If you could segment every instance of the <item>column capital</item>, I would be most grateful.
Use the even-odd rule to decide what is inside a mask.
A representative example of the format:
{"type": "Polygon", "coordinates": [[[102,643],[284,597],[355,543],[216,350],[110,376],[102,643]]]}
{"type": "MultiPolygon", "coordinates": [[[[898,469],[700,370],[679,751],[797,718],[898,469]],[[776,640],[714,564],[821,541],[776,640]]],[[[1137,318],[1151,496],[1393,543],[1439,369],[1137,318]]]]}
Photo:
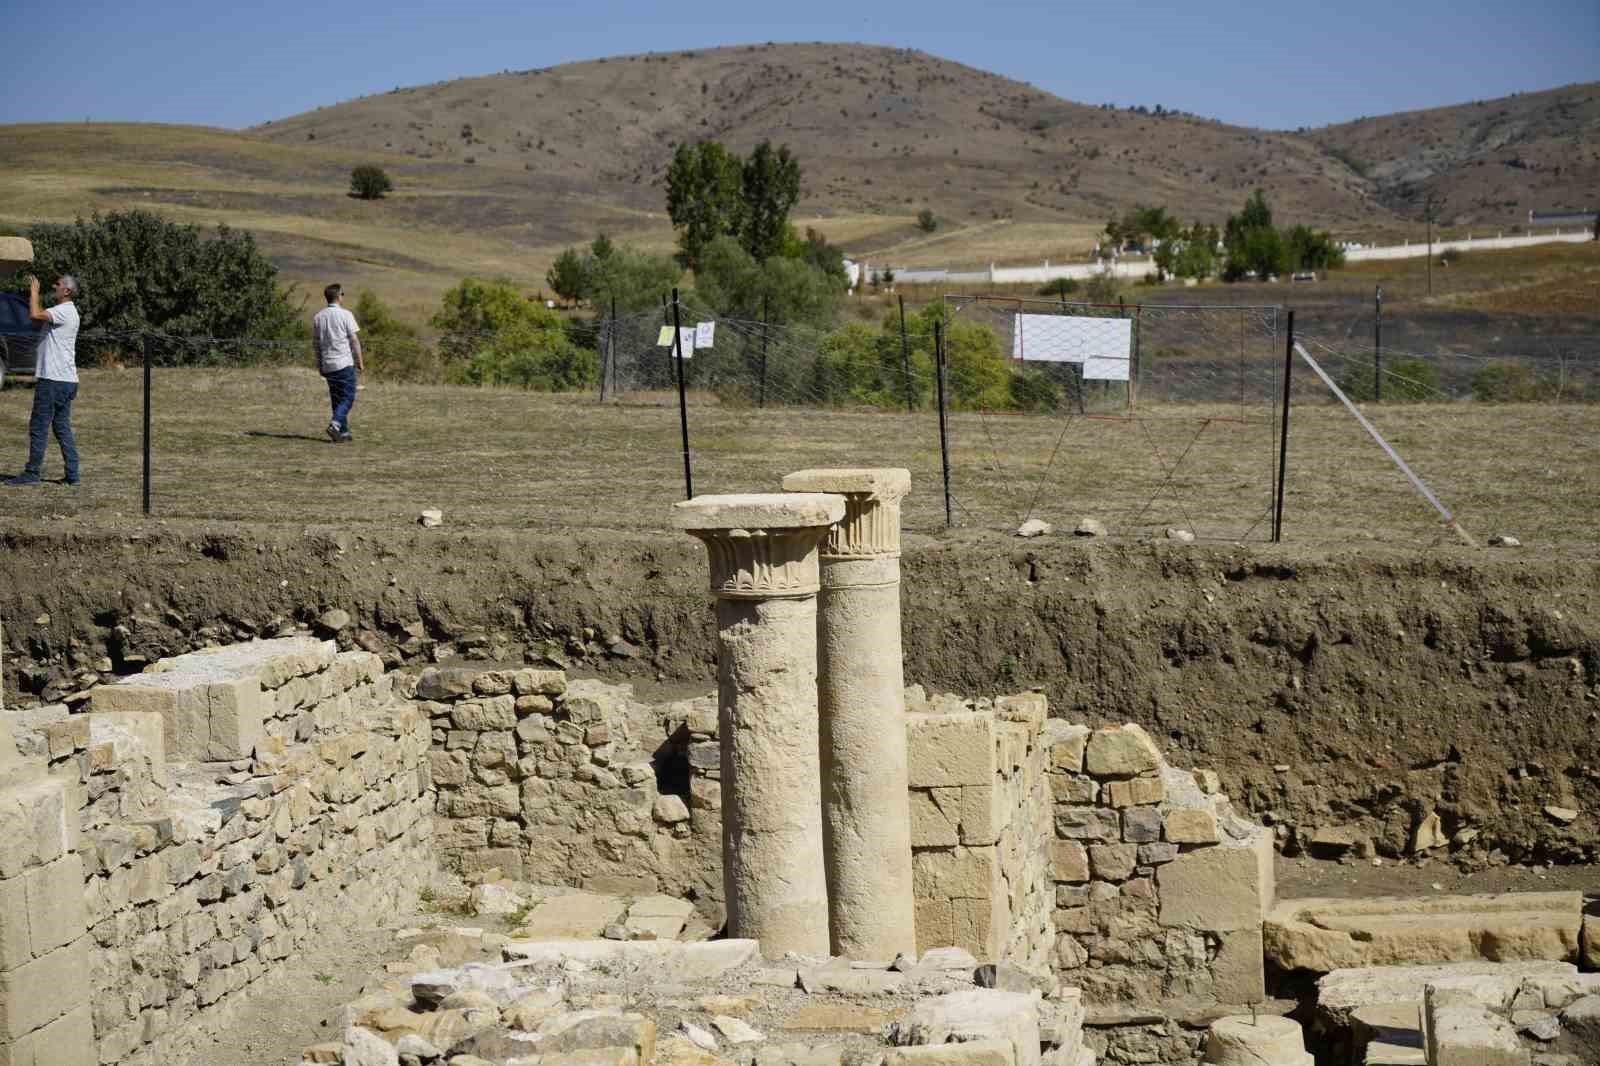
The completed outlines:
{"type": "Polygon", "coordinates": [[[826,492],[841,494],[846,502],[846,513],[831,532],[821,551],[824,558],[867,558],[900,555],[900,503],[910,490],[910,473],[905,468],[823,468],[798,471],[784,476],[783,487],[791,493],[826,492]]]}
{"type": "Polygon", "coordinates": [[[673,525],[707,544],[713,593],[723,599],[771,599],[814,595],[820,588],[817,547],[845,512],[845,498],[831,493],[775,493],[701,496],[674,505],[673,525]]]}

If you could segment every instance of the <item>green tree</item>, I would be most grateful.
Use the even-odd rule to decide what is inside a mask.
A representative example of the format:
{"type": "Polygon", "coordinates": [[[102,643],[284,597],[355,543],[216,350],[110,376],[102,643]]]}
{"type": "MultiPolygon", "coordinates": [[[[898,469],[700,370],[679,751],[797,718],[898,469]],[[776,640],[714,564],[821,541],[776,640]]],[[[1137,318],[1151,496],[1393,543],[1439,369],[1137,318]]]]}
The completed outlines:
{"type": "Polygon", "coordinates": [[[1285,238],[1286,250],[1291,270],[1324,270],[1342,266],[1344,262],[1344,251],[1336,245],[1328,231],[1315,231],[1301,223],[1293,227],[1285,238]]]}
{"type": "MultiPolygon", "coordinates": [[[[291,290],[278,284],[276,268],[260,251],[250,233],[220,225],[209,237],[195,226],[176,224],[150,212],[137,210],[99,215],[69,224],[37,224],[27,231],[35,252],[33,272],[45,280],[67,272],[76,275],[84,290],[75,302],[88,328],[116,331],[159,330],[173,335],[283,340],[303,336],[307,328],[291,290]]],[[[170,351],[162,350],[157,357],[172,358],[170,351]]],[[[18,276],[18,291],[27,291],[18,276]]]]}
{"type": "Polygon", "coordinates": [[[673,224],[679,231],[679,263],[687,269],[697,269],[704,248],[719,235],[738,233],[741,228],[743,205],[741,194],[743,177],[740,157],[727,151],[719,142],[708,140],[692,145],[680,144],[667,171],[667,210],[673,224]]]}
{"type": "Polygon", "coordinates": [[[365,364],[370,375],[393,381],[434,383],[440,380],[443,372],[437,354],[421,341],[416,327],[397,318],[390,307],[375,293],[362,289],[352,309],[361,327],[365,364]]]}
{"type": "Polygon", "coordinates": [[[596,260],[603,260],[609,257],[615,249],[615,245],[605,233],[601,231],[590,244],[589,255],[596,260]]]}
{"type": "Polygon", "coordinates": [[[779,252],[789,231],[788,217],[800,195],[801,170],[786,144],[775,151],[769,141],[762,141],[743,164],[741,175],[742,208],[739,213],[737,229],[744,247],[757,262],[764,262],[779,252]]]}
{"type": "Polygon", "coordinates": [[[662,300],[680,281],[683,272],[671,257],[650,255],[624,245],[611,245],[604,256],[596,255],[593,246],[583,262],[585,284],[584,297],[600,312],[609,313],[614,304],[619,313],[631,313],[658,308],[662,300]]]}
{"type": "Polygon", "coordinates": [[[776,256],[760,263],[736,240],[725,236],[712,242],[703,255],[701,267],[696,274],[695,294],[721,316],[760,320],[764,313],[767,322],[790,325],[803,324],[825,329],[832,325],[844,287],[840,275],[828,274],[804,259],[776,256]]]}
{"type": "Polygon", "coordinates": [[[926,233],[932,233],[936,231],[940,222],[930,208],[923,208],[917,215],[917,225],[920,230],[926,233]]]}
{"type": "Polygon", "coordinates": [[[439,346],[449,381],[479,385],[512,385],[543,391],[566,391],[591,387],[598,379],[598,355],[570,341],[563,316],[524,296],[508,280],[486,281],[469,277],[443,295],[440,311],[433,316],[432,326],[443,334],[439,346]]]}
{"type": "Polygon", "coordinates": [[[393,189],[393,183],[385,171],[379,166],[364,163],[352,169],[350,180],[350,194],[361,200],[378,200],[393,189]]]}
{"type": "Polygon", "coordinates": [[[546,274],[546,282],[559,298],[567,302],[575,302],[585,294],[586,284],[586,275],[583,262],[575,249],[569,248],[560,253],[546,274]]]}
{"type": "Polygon", "coordinates": [[[1287,249],[1282,237],[1272,225],[1272,214],[1261,190],[1257,189],[1251,195],[1240,214],[1228,216],[1224,231],[1225,257],[1222,276],[1231,282],[1252,273],[1263,280],[1270,275],[1282,272],[1289,263],[1287,249]]]}

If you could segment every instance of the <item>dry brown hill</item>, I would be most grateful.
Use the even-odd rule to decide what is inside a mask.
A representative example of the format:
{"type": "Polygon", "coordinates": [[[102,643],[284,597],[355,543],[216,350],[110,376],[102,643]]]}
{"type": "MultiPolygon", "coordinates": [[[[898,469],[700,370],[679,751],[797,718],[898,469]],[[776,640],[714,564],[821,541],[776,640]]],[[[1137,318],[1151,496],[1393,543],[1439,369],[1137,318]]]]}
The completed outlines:
{"type": "Polygon", "coordinates": [[[1600,209],[1600,81],[1460,105],[1368,118],[1315,130],[1306,135],[1312,142],[1372,180],[1381,203],[1406,217],[1419,218],[1427,191],[1444,198],[1439,217],[1456,224],[1508,224],[1525,220],[1528,211],[1600,209]]]}
{"type": "Polygon", "coordinates": [[[1327,224],[1358,224],[1376,211],[1372,184],[1301,136],[1235,127],[1179,114],[1157,116],[1072,103],[1013,80],[916,51],[850,44],[771,44],[618,57],[401,89],[324,108],[261,126],[256,132],[279,142],[396,151],[418,158],[517,168],[535,181],[583,179],[599,193],[659,211],[664,170],[676,143],[710,137],[742,152],[765,138],[791,145],[805,165],[806,212],[910,214],[925,205],[951,220],[1099,221],[1136,202],[1167,204],[1185,217],[1220,218],[1239,206],[1251,188],[1266,185],[1283,217],[1327,224]]]}

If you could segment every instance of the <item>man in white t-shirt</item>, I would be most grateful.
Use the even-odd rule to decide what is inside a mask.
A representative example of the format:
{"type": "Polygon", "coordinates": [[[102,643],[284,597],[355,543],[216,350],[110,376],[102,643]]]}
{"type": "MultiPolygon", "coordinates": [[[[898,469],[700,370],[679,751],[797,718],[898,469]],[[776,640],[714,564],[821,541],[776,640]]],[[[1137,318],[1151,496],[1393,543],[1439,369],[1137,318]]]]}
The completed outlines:
{"type": "Polygon", "coordinates": [[[79,459],[70,423],[71,406],[78,390],[78,374],[75,361],[75,349],[80,320],[74,301],[80,290],[79,283],[73,275],[61,275],[53,285],[54,304],[46,310],[41,303],[39,279],[30,275],[30,319],[43,330],[36,351],[35,384],[29,427],[29,459],[22,473],[5,481],[6,485],[38,485],[40,481],[49,433],[53,430],[63,457],[65,484],[75,486],[80,482],[79,459]]]}
{"type": "Polygon", "coordinates": [[[328,384],[332,414],[327,430],[330,440],[336,443],[351,442],[353,438],[348,421],[349,412],[356,398],[358,371],[365,370],[359,335],[359,326],[354,315],[343,307],[342,287],[336,283],[327,286],[324,291],[328,305],[314,316],[312,327],[313,346],[319,362],[319,369],[328,384]]]}

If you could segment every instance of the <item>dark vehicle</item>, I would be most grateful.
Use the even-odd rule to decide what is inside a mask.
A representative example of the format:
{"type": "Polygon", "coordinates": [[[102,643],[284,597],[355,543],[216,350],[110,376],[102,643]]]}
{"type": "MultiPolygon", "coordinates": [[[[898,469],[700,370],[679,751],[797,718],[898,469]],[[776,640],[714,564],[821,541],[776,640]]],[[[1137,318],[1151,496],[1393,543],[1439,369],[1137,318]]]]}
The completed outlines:
{"type": "Polygon", "coordinates": [[[32,374],[35,367],[35,352],[40,335],[30,318],[27,298],[11,293],[0,293],[0,376],[16,373],[32,374]]]}

